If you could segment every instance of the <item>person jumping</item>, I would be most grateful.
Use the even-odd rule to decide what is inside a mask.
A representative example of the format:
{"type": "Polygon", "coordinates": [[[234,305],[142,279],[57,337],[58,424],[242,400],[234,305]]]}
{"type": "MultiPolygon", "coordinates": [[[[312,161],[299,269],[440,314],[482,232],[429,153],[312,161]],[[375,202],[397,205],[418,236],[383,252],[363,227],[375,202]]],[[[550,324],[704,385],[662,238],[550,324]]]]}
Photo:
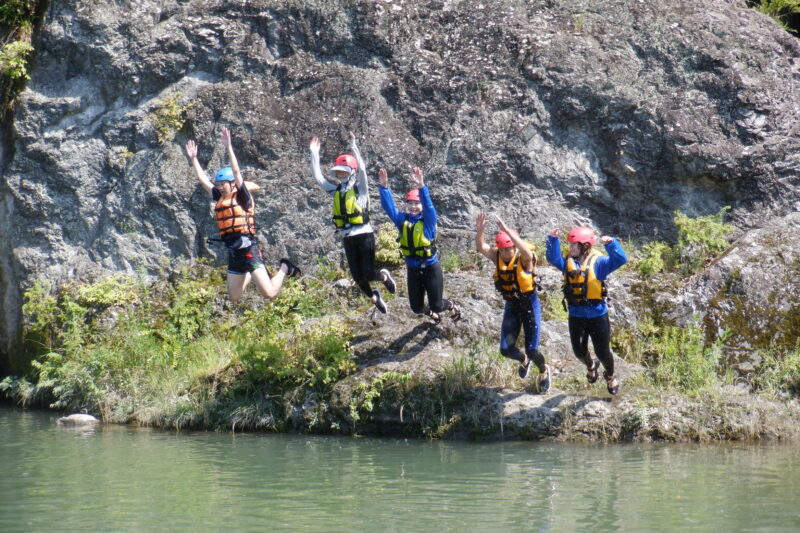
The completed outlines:
{"type": "Polygon", "coordinates": [[[443,277],[439,254],[435,245],[438,217],[422,172],[419,168],[413,167],[412,177],[415,187],[406,194],[406,212],[398,211],[391,191],[388,186],[388,175],[386,170],[381,168],[378,173],[380,198],[384,210],[400,232],[400,249],[407,265],[407,280],[409,304],[413,312],[419,316],[425,312],[424,301],[427,292],[429,306],[427,313],[436,325],[441,322],[441,312],[452,310],[453,321],[457,321],[461,316],[459,308],[450,300],[443,299],[443,277]]]}
{"type": "Polygon", "coordinates": [[[487,222],[487,215],[481,212],[476,218],[476,250],[495,264],[494,280],[496,289],[500,292],[505,302],[500,341],[500,351],[503,356],[520,362],[519,373],[520,379],[527,377],[531,360],[537,366],[539,373],[537,380],[537,388],[540,393],[545,394],[550,388],[552,372],[539,348],[541,309],[537,293],[536,258],[529,245],[524,241],[499,218],[495,216],[496,223],[501,231],[497,232],[494,248],[484,242],[484,233],[487,222]],[[523,353],[515,346],[521,329],[525,332],[525,352],[523,353]]]}
{"type": "Polygon", "coordinates": [[[319,155],[321,143],[317,137],[312,138],[309,147],[310,151],[312,176],[324,191],[332,195],[333,201],[333,222],[342,240],[349,268],[353,279],[361,290],[372,302],[379,311],[385,314],[389,311],[378,289],[372,289],[370,281],[381,281],[390,293],[396,293],[396,284],[388,270],[382,269],[376,273],[375,260],[376,244],[372,227],[369,220],[369,207],[368,180],[365,165],[357,146],[354,133],[350,132],[351,150],[353,154],[341,154],[335,160],[330,172],[336,183],[325,179],[321,171],[319,155]]]}
{"type": "Polygon", "coordinates": [[[227,289],[230,300],[237,303],[252,278],[261,295],[268,299],[273,299],[279,294],[285,277],[299,276],[302,271],[285,258],[281,259],[279,271],[271,278],[267,272],[257,243],[253,197],[244,182],[232,147],[230,130],[222,127],[221,140],[228,154],[230,166],[222,168],[216,173],[213,184],[200,165],[197,157],[198,151],[196,141],[190,140],[186,143],[185,148],[199,182],[216,203],[215,212],[220,238],[224,242],[228,252],[227,289]]]}
{"type": "Polygon", "coordinates": [[[568,255],[561,257],[560,230],[556,227],[546,239],[546,256],[549,263],[563,272],[563,293],[568,306],[568,322],[570,338],[574,355],[587,366],[587,379],[590,384],[598,380],[598,367],[596,361],[589,355],[588,340],[591,336],[595,353],[604,367],[603,375],[607,383],[607,391],[613,395],[617,394],[620,384],[615,376],[613,355],[610,349],[610,324],[606,299],[605,281],[608,275],[626,263],[628,258],[618,241],[609,236],[602,236],[600,240],[608,252],[607,256],[594,249],[595,231],[587,227],[575,227],[568,233],[567,240],[570,246],[568,255]]]}

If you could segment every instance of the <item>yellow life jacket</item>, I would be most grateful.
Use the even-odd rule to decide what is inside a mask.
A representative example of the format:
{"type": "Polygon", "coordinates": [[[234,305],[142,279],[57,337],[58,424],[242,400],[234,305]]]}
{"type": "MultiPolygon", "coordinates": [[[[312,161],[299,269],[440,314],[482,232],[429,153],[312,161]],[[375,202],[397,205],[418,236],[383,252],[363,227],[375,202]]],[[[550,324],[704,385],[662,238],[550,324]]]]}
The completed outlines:
{"type": "Polygon", "coordinates": [[[432,241],[428,240],[424,234],[424,222],[420,220],[412,224],[406,219],[403,224],[403,226],[400,230],[400,236],[399,241],[401,253],[404,257],[414,257],[427,258],[431,257],[436,253],[436,249],[432,241]]]}
{"type": "Polygon", "coordinates": [[[333,196],[333,217],[334,223],[338,229],[348,228],[354,225],[361,225],[369,222],[369,208],[365,211],[360,207],[357,201],[357,189],[354,187],[342,193],[339,186],[333,196]]]}
{"type": "Polygon", "coordinates": [[[498,250],[496,260],[496,269],[494,275],[495,288],[500,292],[504,299],[509,300],[515,299],[521,296],[533,293],[537,288],[537,277],[535,273],[536,259],[535,254],[533,257],[533,269],[530,273],[525,271],[521,261],[519,251],[515,250],[514,255],[511,260],[507,263],[503,261],[498,250]]]}
{"type": "Polygon", "coordinates": [[[566,301],[571,305],[597,304],[603,302],[606,296],[605,283],[595,278],[594,266],[596,259],[603,255],[596,250],[591,248],[588,257],[579,268],[573,258],[569,256],[565,257],[566,261],[562,287],[566,301]]]}
{"type": "Polygon", "coordinates": [[[222,237],[233,235],[256,235],[254,211],[254,204],[251,200],[251,207],[246,210],[239,205],[237,199],[237,192],[234,190],[231,195],[226,198],[221,196],[217,202],[215,208],[215,215],[219,232],[222,237]]]}

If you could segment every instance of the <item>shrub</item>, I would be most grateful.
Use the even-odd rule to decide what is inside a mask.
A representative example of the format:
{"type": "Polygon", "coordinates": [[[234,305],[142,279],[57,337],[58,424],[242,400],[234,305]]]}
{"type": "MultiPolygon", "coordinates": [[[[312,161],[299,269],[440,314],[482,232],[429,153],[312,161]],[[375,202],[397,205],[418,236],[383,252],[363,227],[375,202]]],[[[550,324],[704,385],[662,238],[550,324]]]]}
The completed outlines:
{"type": "Polygon", "coordinates": [[[678,229],[678,241],[676,250],[681,264],[681,269],[684,274],[691,274],[700,270],[711,257],[725,250],[729,244],[727,236],[734,231],[734,227],[723,222],[724,215],[731,207],[725,206],[715,215],[700,216],[695,218],[689,217],[679,211],[675,211],[674,223],[678,229]]]}
{"type": "Polygon", "coordinates": [[[174,92],[167,95],[161,102],[154,112],[149,114],[148,117],[155,129],[157,138],[159,143],[163,144],[171,140],[177,132],[183,128],[186,118],[185,113],[194,106],[194,101],[183,105],[181,103],[183,96],[181,92],[174,92]]]}
{"type": "Polygon", "coordinates": [[[36,0],[4,0],[0,5],[0,25],[4,25],[14,27],[18,27],[32,24],[35,13],[36,5],[36,0]]]}
{"type": "Polygon", "coordinates": [[[26,67],[28,55],[33,51],[33,47],[28,43],[24,41],[14,41],[0,47],[0,75],[7,77],[12,80],[22,79],[26,80],[30,79],[26,67]]]}
{"type": "Polygon", "coordinates": [[[404,259],[400,251],[400,247],[398,239],[398,231],[394,224],[388,222],[380,225],[377,232],[376,253],[376,261],[382,265],[397,266],[404,264],[404,259]]]}
{"type": "Polygon", "coordinates": [[[466,270],[478,270],[481,263],[479,253],[473,249],[471,249],[465,253],[459,253],[453,250],[449,250],[444,252],[440,252],[440,260],[443,271],[449,273],[466,270]]]}
{"type": "Polygon", "coordinates": [[[800,395],[800,346],[794,350],[784,355],[773,351],[768,352],[763,355],[763,359],[753,378],[753,387],[757,390],[773,394],[789,394],[796,397],[800,395]]]}
{"type": "Polygon", "coordinates": [[[255,341],[251,338],[240,336],[237,340],[241,361],[249,371],[284,390],[309,387],[318,390],[323,390],[331,384],[355,370],[350,344],[353,334],[341,320],[329,319],[319,322],[309,329],[298,325],[290,331],[280,335],[268,334],[255,341]]]}
{"type": "Polygon", "coordinates": [[[667,243],[660,241],[646,243],[642,248],[642,254],[637,264],[637,268],[640,273],[645,276],[657,274],[666,270],[673,260],[673,249],[667,243]]]}
{"type": "Polygon", "coordinates": [[[652,340],[651,348],[656,352],[651,367],[656,384],[665,387],[675,388],[688,393],[696,393],[718,381],[716,366],[721,354],[721,343],[705,347],[702,329],[698,324],[693,324],[686,327],[668,327],[661,331],[652,340]]]}

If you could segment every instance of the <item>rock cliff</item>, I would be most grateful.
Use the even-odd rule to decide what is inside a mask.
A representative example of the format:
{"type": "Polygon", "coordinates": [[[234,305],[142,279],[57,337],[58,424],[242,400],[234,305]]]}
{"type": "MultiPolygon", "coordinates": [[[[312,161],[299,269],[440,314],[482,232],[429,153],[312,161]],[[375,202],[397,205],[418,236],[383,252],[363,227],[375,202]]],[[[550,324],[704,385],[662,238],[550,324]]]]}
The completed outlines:
{"type": "MultiPolygon", "coordinates": [[[[203,164],[212,171],[224,164],[218,131],[229,125],[246,178],[262,185],[257,214],[265,251],[271,261],[285,254],[304,262],[318,255],[340,257],[329,221],[329,201],[310,179],[306,144],[313,134],[322,138],[324,163],[345,149],[347,130],[355,131],[373,177],[380,166],[388,168],[395,192],[405,191],[409,164],[424,168],[440,215],[441,247],[455,249],[469,246],[475,213],[482,209],[495,211],[533,240],[541,238],[551,227],[587,223],[606,233],[642,239],[673,237],[672,214],[677,208],[690,215],[714,213],[727,204],[742,235],[800,209],[800,123],[797,118],[798,40],[739,0],[641,0],[628,2],[587,0],[360,0],[237,0],[122,1],[68,0],[50,3],[36,37],[30,81],[16,102],[14,118],[0,137],[0,223],[6,230],[0,242],[0,352],[10,353],[19,328],[22,290],[38,277],[58,282],[121,270],[159,271],[177,257],[209,257],[221,252],[205,242],[214,232],[207,198],[195,180],[181,150],[186,139],[198,139],[203,164]],[[185,125],[165,142],[158,142],[153,114],[172,100],[186,115],[185,125]]],[[[373,218],[382,219],[374,188],[373,218]]],[[[707,300],[686,304],[705,308],[707,300]]]]}

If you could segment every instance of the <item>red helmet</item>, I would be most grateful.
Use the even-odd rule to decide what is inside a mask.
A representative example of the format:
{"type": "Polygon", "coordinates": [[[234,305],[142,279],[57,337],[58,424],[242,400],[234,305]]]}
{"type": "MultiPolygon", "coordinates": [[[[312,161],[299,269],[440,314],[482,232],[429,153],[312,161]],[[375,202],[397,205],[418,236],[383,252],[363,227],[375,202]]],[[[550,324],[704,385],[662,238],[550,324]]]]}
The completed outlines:
{"type": "Polygon", "coordinates": [[[508,233],[504,232],[505,231],[501,231],[497,233],[496,240],[496,247],[499,249],[508,248],[514,246],[514,244],[508,233]]]}
{"type": "Polygon", "coordinates": [[[593,245],[595,244],[595,232],[591,228],[585,227],[577,227],[572,229],[569,233],[566,240],[570,243],[581,243],[593,245]]]}
{"type": "Polygon", "coordinates": [[[406,201],[420,202],[420,198],[419,191],[418,189],[413,189],[408,192],[408,193],[406,197],[406,201]]]}
{"type": "Polygon", "coordinates": [[[342,154],[337,157],[331,170],[332,172],[339,171],[344,171],[350,173],[358,171],[358,164],[356,159],[353,155],[347,154],[342,154]]]}

